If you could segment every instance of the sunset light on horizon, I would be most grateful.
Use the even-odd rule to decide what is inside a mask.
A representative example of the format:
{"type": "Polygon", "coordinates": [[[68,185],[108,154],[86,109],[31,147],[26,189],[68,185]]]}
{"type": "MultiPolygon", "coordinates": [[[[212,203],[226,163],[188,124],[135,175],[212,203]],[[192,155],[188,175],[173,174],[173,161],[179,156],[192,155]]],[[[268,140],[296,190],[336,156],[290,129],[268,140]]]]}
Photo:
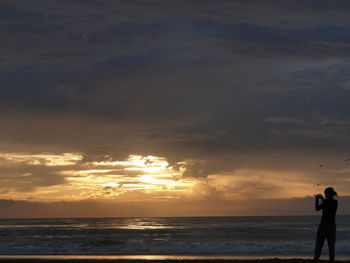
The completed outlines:
{"type": "MultiPolygon", "coordinates": [[[[84,154],[75,152],[58,154],[48,153],[37,154],[23,153],[0,153],[1,165],[10,169],[16,169],[22,173],[13,178],[9,177],[4,182],[10,184],[13,179],[21,178],[21,184],[14,184],[1,194],[1,198],[47,202],[96,200],[112,200],[124,202],[137,202],[141,200],[145,202],[192,201],[206,200],[210,199],[227,201],[238,200],[275,199],[304,198],[321,186],[315,187],[315,181],[309,179],[313,174],[302,171],[287,171],[247,168],[236,169],[230,172],[208,174],[206,177],[200,176],[201,170],[196,170],[197,176],[191,176],[200,162],[196,160],[185,160],[171,164],[163,157],[148,155],[129,155],[127,159],[121,160],[114,160],[111,156],[105,155],[100,157],[98,161],[84,159],[84,154]],[[61,182],[57,185],[43,182],[35,187],[30,187],[31,183],[37,180],[36,175],[38,173],[56,174],[61,182]],[[299,178],[298,182],[294,178],[299,178]]],[[[350,170],[346,168],[332,171],[339,174],[345,174],[350,170]]]]}

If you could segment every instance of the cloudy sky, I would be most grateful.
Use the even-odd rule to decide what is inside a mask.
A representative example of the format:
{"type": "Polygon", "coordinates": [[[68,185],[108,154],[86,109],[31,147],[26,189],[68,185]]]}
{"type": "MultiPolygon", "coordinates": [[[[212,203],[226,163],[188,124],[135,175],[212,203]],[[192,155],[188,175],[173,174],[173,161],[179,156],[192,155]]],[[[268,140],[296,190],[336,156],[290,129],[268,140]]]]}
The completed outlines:
{"type": "Polygon", "coordinates": [[[293,0],[220,0],[216,1],[108,0],[2,0],[0,6],[0,124],[0,201],[1,217],[50,216],[156,216],[314,214],[312,196],[331,184],[340,194],[340,213],[350,213],[345,201],[350,195],[350,152],[350,2],[346,0],[321,0],[315,1],[293,0]]]}

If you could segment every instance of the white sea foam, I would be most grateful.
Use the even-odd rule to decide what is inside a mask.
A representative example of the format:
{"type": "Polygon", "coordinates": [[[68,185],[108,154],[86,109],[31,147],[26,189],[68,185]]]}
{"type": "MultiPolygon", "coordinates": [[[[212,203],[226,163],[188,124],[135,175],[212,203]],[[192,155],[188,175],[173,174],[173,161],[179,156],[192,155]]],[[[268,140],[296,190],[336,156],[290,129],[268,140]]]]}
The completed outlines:
{"type": "MultiPolygon", "coordinates": [[[[315,217],[218,217],[202,218],[141,218],[72,219],[22,219],[13,220],[7,219],[0,220],[0,255],[66,255],[70,254],[81,255],[170,255],[311,255],[314,248],[314,241],[319,218],[315,217]],[[137,222],[141,221],[145,228],[136,229],[132,227],[137,222]]],[[[350,255],[350,225],[349,216],[339,216],[336,249],[338,255],[350,255]]]]}

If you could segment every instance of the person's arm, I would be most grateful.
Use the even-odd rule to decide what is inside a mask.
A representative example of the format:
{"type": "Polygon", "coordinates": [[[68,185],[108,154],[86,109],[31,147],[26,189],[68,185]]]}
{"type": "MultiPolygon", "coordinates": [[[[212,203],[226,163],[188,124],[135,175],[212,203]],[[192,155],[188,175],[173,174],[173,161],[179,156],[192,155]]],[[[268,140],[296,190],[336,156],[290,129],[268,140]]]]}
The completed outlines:
{"type": "Polygon", "coordinates": [[[323,196],[320,194],[319,194],[315,196],[315,209],[316,211],[320,211],[322,209],[323,205],[323,196]],[[319,202],[320,198],[322,201],[322,202],[320,205],[319,202]]]}

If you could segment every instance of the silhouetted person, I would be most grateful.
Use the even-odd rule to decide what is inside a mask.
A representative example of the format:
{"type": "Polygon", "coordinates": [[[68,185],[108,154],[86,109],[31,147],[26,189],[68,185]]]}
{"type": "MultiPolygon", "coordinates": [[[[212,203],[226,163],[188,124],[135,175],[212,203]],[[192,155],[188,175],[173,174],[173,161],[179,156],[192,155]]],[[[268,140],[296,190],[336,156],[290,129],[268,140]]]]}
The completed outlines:
{"type": "Polygon", "coordinates": [[[322,216],[321,221],[318,228],[315,247],[314,256],[314,262],[318,262],[322,249],[325,238],[327,241],[329,252],[329,262],[334,262],[335,254],[336,227],[335,217],[338,205],[337,200],[333,199],[337,194],[332,187],[329,187],[324,190],[325,200],[321,194],[315,195],[315,207],[316,211],[322,210],[322,216]]]}

